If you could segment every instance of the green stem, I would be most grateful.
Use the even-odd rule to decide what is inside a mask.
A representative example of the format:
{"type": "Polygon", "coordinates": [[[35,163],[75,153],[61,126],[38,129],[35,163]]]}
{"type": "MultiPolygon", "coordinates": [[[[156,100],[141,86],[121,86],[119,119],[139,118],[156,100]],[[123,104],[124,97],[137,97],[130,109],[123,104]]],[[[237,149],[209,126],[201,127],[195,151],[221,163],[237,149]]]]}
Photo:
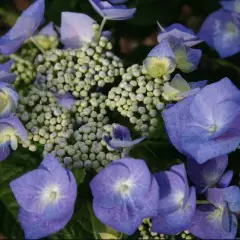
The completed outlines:
{"type": "Polygon", "coordinates": [[[103,29],[106,23],[107,19],[108,18],[104,17],[101,23],[99,30],[98,39],[100,39],[103,29]]]}
{"type": "Polygon", "coordinates": [[[197,200],[197,204],[211,204],[206,200],[197,200]]]}
{"type": "Polygon", "coordinates": [[[19,56],[15,54],[11,54],[10,57],[10,58],[18,61],[19,62],[23,62],[21,63],[26,62],[29,60],[26,60],[19,56]]]}
{"type": "Polygon", "coordinates": [[[45,54],[45,52],[43,48],[38,44],[37,43],[33,37],[31,37],[29,38],[31,42],[35,45],[42,54],[45,54]]]}
{"type": "Polygon", "coordinates": [[[222,66],[231,68],[235,70],[235,71],[239,73],[237,74],[240,74],[240,67],[239,67],[232,63],[228,61],[222,59],[218,59],[216,60],[218,64],[222,66]]]}

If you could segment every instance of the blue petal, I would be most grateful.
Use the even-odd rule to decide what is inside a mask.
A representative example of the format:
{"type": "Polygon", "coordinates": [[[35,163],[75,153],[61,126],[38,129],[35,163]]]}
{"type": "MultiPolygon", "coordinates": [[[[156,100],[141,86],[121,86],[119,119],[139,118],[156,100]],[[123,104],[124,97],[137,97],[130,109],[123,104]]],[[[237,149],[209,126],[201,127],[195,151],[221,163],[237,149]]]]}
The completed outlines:
{"type": "Polygon", "coordinates": [[[9,156],[10,152],[9,141],[5,142],[0,144],[0,162],[4,160],[9,156]]]}
{"type": "Polygon", "coordinates": [[[55,221],[51,221],[42,219],[41,216],[25,211],[24,210],[20,208],[19,214],[18,218],[25,235],[25,239],[38,239],[46,237],[55,233],[64,228],[68,222],[69,222],[72,217],[74,210],[74,208],[70,209],[66,216],[63,218],[59,219],[55,221]]]}
{"type": "Polygon", "coordinates": [[[192,218],[195,212],[196,208],[196,196],[195,189],[191,187],[189,198],[185,206],[170,214],[164,215],[160,214],[160,215],[152,219],[152,227],[151,231],[154,232],[158,232],[160,233],[174,235],[189,228],[190,227],[192,222],[192,218]]]}
{"type": "Polygon", "coordinates": [[[163,171],[165,172],[161,172],[154,174],[154,176],[158,183],[160,192],[160,197],[158,207],[159,205],[159,213],[162,214],[166,214],[174,212],[182,206],[186,195],[188,199],[188,192],[186,188],[187,183],[177,174],[173,172],[167,171],[163,171]]]}
{"type": "Polygon", "coordinates": [[[206,19],[201,28],[198,34],[199,38],[207,42],[208,45],[216,50],[221,57],[223,58],[231,56],[239,52],[240,50],[240,26],[238,22],[231,13],[223,10],[220,10],[213,13],[206,19]]]}
{"type": "Polygon", "coordinates": [[[194,97],[195,96],[191,96],[187,98],[186,98],[167,109],[162,112],[162,116],[164,120],[166,130],[171,142],[178,150],[178,151],[183,152],[183,150],[181,144],[181,134],[188,129],[188,124],[191,119],[191,115],[189,113],[189,107],[194,97]]]}
{"type": "Polygon", "coordinates": [[[233,172],[232,170],[228,170],[228,171],[224,173],[218,183],[218,187],[223,188],[225,188],[229,186],[231,182],[233,176],[233,172]]]}
{"type": "Polygon", "coordinates": [[[234,213],[236,213],[240,211],[240,190],[238,186],[232,186],[222,189],[223,199],[228,202],[229,209],[234,213]]]}
{"type": "Polygon", "coordinates": [[[0,71],[0,83],[2,82],[10,84],[14,82],[17,76],[16,74],[12,73],[11,73],[0,71]]]}
{"type": "Polygon", "coordinates": [[[0,73],[1,71],[5,72],[9,72],[14,61],[15,60],[10,60],[4,63],[5,64],[0,64],[0,73]]]}
{"type": "Polygon", "coordinates": [[[173,52],[171,47],[167,39],[165,39],[155,47],[149,52],[148,57],[155,57],[160,59],[164,57],[175,59],[175,57],[174,52],[173,52]]]}
{"type": "Polygon", "coordinates": [[[231,12],[236,12],[240,13],[240,0],[229,0],[227,1],[226,0],[218,2],[222,5],[223,9],[227,10],[231,12]]]}
{"type": "Polygon", "coordinates": [[[71,108],[75,103],[77,100],[73,97],[71,93],[67,92],[63,95],[58,95],[56,96],[58,101],[58,104],[67,109],[71,109],[71,108]]]}
{"type": "Polygon", "coordinates": [[[116,9],[104,9],[103,12],[106,18],[110,20],[126,20],[132,18],[136,11],[136,8],[126,9],[118,8],[120,9],[114,8],[116,9]]]}
{"type": "Polygon", "coordinates": [[[94,39],[95,35],[94,29],[93,28],[93,24],[97,22],[94,20],[87,15],[78,13],[70,12],[62,12],[61,27],[61,42],[66,46],[64,47],[73,48],[79,48],[85,43],[89,43],[94,39]]]}
{"type": "Polygon", "coordinates": [[[116,139],[114,139],[108,140],[106,137],[105,140],[106,142],[111,148],[116,149],[128,147],[131,147],[143,141],[146,137],[143,137],[136,139],[132,141],[124,141],[116,139]]]}
{"type": "Polygon", "coordinates": [[[177,38],[180,38],[184,40],[184,45],[190,47],[202,42],[201,40],[198,40],[194,32],[190,29],[189,29],[182,25],[177,23],[175,23],[164,29],[162,29],[162,31],[158,36],[158,42],[160,42],[164,39],[169,37],[169,36],[177,38]]]}
{"type": "Polygon", "coordinates": [[[132,140],[129,129],[126,127],[119,124],[118,124],[114,127],[113,134],[113,138],[118,139],[124,141],[130,141],[132,140]]]}
{"type": "Polygon", "coordinates": [[[188,159],[188,170],[187,168],[188,175],[192,182],[198,187],[202,189],[206,190],[206,187],[210,187],[216,184],[217,183],[224,172],[227,166],[228,162],[228,157],[227,155],[216,158],[212,159],[211,159],[206,162],[202,164],[198,164],[194,159],[188,159]]]}
{"type": "Polygon", "coordinates": [[[44,27],[38,32],[38,35],[51,36],[52,36],[57,38],[58,36],[58,35],[54,28],[54,24],[55,23],[51,22],[44,27]]]}
{"type": "Polygon", "coordinates": [[[192,221],[192,226],[189,230],[192,234],[201,239],[235,239],[235,238],[237,231],[236,218],[232,213],[231,217],[232,219],[231,221],[232,223],[230,232],[226,231],[223,227],[222,215],[218,212],[222,210],[217,209],[212,205],[201,205],[197,210],[192,221]]]}
{"type": "Polygon", "coordinates": [[[27,9],[26,9],[18,19],[14,26],[10,29],[10,31],[0,38],[0,52],[4,55],[8,55],[15,52],[19,49],[26,39],[27,39],[33,35],[42,22],[45,9],[45,5],[44,0],[39,0],[34,3],[27,9]]]}
{"type": "Polygon", "coordinates": [[[203,80],[203,81],[194,82],[190,82],[188,83],[191,89],[197,88],[201,88],[205,87],[208,81],[207,80],[203,80]]]}

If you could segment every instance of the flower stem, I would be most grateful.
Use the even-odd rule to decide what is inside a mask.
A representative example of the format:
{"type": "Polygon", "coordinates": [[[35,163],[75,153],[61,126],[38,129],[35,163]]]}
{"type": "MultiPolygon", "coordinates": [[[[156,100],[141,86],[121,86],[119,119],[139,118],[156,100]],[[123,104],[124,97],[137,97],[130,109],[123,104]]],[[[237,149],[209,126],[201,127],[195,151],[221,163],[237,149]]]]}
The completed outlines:
{"type": "Polygon", "coordinates": [[[108,18],[104,17],[101,23],[98,36],[98,39],[100,39],[103,29],[106,23],[107,19],[108,18]]]}
{"type": "Polygon", "coordinates": [[[211,204],[206,200],[197,200],[197,204],[211,204]]]}
{"type": "Polygon", "coordinates": [[[228,61],[222,59],[218,59],[216,60],[219,65],[231,68],[233,69],[237,72],[238,72],[239,75],[240,73],[240,67],[239,67],[232,63],[228,61]]]}
{"type": "Polygon", "coordinates": [[[45,54],[45,52],[43,48],[37,43],[33,37],[30,37],[30,41],[35,45],[42,54],[45,54]]]}

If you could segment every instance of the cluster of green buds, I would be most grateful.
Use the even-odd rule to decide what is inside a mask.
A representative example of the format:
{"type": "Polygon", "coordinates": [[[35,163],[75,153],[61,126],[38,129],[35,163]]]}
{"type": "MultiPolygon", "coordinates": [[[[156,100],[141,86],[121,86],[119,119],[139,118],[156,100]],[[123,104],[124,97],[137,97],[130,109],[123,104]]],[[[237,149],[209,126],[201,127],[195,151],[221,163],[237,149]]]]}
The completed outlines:
{"type": "Polygon", "coordinates": [[[182,240],[186,240],[197,239],[193,235],[188,232],[190,231],[185,231],[176,235],[167,235],[154,232],[151,232],[151,226],[152,226],[150,218],[145,218],[142,223],[139,227],[138,229],[140,233],[140,237],[137,239],[142,240],[148,239],[151,240],[172,240],[178,240],[176,239],[182,240]]]}
{"type": "Polygon", "coordinates": [[[55,155],[64,166],[70,168],[78,168],[93,169],[98,172],[109,164],[110,162],[120,158],[120,153],[108,147],[103,139],[104,135],[111,136],[112,131],[114,126],[105,124],[101,120],[97,122],[90,122],[82,126],[73,132],[70,138],[58,138],[54,145],[52,144],[45,144],[44,154],[51,152],[55,155]]]}
{"type": "Polygon", "coordinates": [[[117,77],[123,74],[124,72],[123,64],[120,59],[111,52],[112,45],[107,38],[102,36],[98,42],[93,42],[83,45],[80,49],[72,50],[73,49],[62,50],[58,49],[47,51],[43,54],[38,55],[36,59],[37,70],[42,76],[43,81],[41,83],[42,87],[47,89],[55,93],[62,95],[66,92],[70,92],[74,97],[79,98],[86,97],[91,92],[95,92],[97,87],[102,87],[109,83],[113,83],[117,77]]]}
{"type": "Polygon", "coordinates": [[[149,218],[145,218],[142,223],[139,227],[138,229],[140,233],[140,237],[137,239],[142,240],[148,239],[155,240],[164,240],[166,239],[171,240],[175,240],[175,236],[169,236],[164,234],[160,234],[155,232],[151,232],[151,225],[152,227],[151,219],[149,218]]]}
{"type": "Polygon", "coordinates": [[[24,124],[28,132],[28,141],[22,146],[28,148],[32,151],[36,151],[38,144],[44,145],[48,143],[54,143],[60,137],[70,137],[73,131],[73,125],[71,121],[71,116],[69,111],[63,107],[58,104],[57,99],[54,94],[48,91],[42,91],[33,85],[29,90],[26,96],[20,96],[19,103],[17,111],[18,116],[24,124]]]}
{"type": "Polygon", "coordinates": [[[135,64],[128,68],[126,73],[122,75],[122,80],[118,86],[113,88],[109,91],[108,98],[106,101],[106,103],[110,110],[116,110],[123,116],[128,118],[130,122],[134,125],[136,131],[140,132],[144,136],[148,136],[150,132],[154,130],[158,122],[157,117],[160,112],[164,107],[164,104],[162,98],[162,86],[165,80],[158,78],[153,78],[147,74],[145,67],[135,64]]]}
{"type": "Polygon", "coordinates": [[[106,108],[105,101],[107,97],[99,92],[95,93],[97,92],[90,94],[84,98],[76,101],[76,103],[72,106],[71,111],[74,115],[74,118],[77,124],[77,125],[81,125],[85,124],[89,122],[101,122],[104,124],[108,123],[108,120],[106,108]]]}

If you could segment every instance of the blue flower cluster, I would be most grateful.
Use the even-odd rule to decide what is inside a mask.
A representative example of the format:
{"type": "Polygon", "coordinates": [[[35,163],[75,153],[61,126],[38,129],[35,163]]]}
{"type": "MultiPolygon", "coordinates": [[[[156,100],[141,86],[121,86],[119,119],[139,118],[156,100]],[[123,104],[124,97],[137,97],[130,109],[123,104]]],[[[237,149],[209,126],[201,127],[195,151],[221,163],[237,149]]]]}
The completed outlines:
{"type": "MultiPolygon", "coordinates": [[[[93,197],[93,209],[96,216],[101,222],[123,233],[130,235],[136,231],[145,218],[151,218],[151,231],[171,235],[175,235],[186,230],[200,239],[235,239],[237,232],[238,218],[240,211],[240,188],[232,184],[233,170],[227,170],[228,154],[236,150],[240,142],[240,92],[228,77],[208,85],[206,81],[188,83],[178,73],[168,82],[176,68],[185,73],[196,70],[202,54],[202,50],[191,48],[204,40],[218,51],[222,58],[239,52],[239,30],[238,15],[240,11],[240,0],[220,2],[224,8],[208,17],[198,35],[178,23],[165,28],[159,25],[161,31],[158,37],[159,44],[147,55],[140,73],[137,65],[123,75],[126,81],[124,95],[120,102],[124,105],[141,102],[141,109],[136,104],[137,111],[148,120],[157,116],[157,112],[151,105],[153,95],[156,101],[153,105],[159,110],[163,110],[161,113],[169,139],[175,148],[186,157],[187,164],[176,164],[166,171],[160,171],[152,174],[144,160],[131,158],[129,151],[135,145],[145,140],[145,136],[133,140],[129,129],[119,124],[115,125],[112,136],[103,136],[103,142],[111,149],[121,152],[121,158],[114,161],[96,175],[90,182],[90,187],[93,197]],[[136,96],[130,91],[141,82],[136,96]],[[147,115],[143,103],[149,107],[151,114],[147,115]],[[164,109],[163,101],[172,103],[164,109]],[[132,82],[130,73],[138,78],[132,82]],[[131,95],[132,102],[124,99],[131,95]],[[146,74],[141,79],[141,73],[146,74]],[[146,99],[143,95],[148,92],[146,99]]],[[[71,171],[62,167],[57,158],[48,153],[38,168],[12,181],[10,186],[20,207],[19,220],[27,239],[36,239],[48,236],[65,227],[72,217],[77,196],[77,183],[71,171]]],[[[93,7],[104,18],[100,28],[93,19],[84,14],[63,12],[60,30],[60,39],[66,49],[78,49],[95,40],[99,40],[101,36],[109,36],[109,32],[102,32],[106,20],[124,20],[132,17],[136,9],[128,9],[125,4],[126,0],[111,0],[107,1],[89,0],[93,7]]],[[[27,131],[14,113],[18,103],[18,95],[11,85],[16,76],[10,72],[12,60],[0,66],[0,161],[6,159],[10,153],[10,148],[17,149],[19,139],[23,142],[27,140],[27,131]]],[[[43,20],[45,6],[43,0],[37,0],[22,14],[12,29],[0,39],[0,52],[4,55],[9,55],[17,51],[25,41],[31,39],[39,47],[40,51],[44,50],[41,38],[35,35],[43,20]]],[[[62,95],[48,94],[57,98],[59,104],[69,110],[78,101],[67,91],[62,95]]],[[[46,36],[58,36],[51,22],[40,33],[46,36]]],[[[83,146],[80,151],[87,152],[89,146],[83,146]]],[[[59,126],[64,119],[58,117],[59,126]]],[[[78,134],[80,140],[90,141],[83,138],[78,134]]],[[[88,51],[89,56],[93,55],[92,51],[88,51]]],[[[60,115],[55,108],[56,116],[60,115]]],[[[69,50],[70,55],[76,54],[69,50]]],[[[41,80],[39,75],[36,82],[41,80]]],[[[85,129],[86,133],[92,129],[85,129]]]]}

